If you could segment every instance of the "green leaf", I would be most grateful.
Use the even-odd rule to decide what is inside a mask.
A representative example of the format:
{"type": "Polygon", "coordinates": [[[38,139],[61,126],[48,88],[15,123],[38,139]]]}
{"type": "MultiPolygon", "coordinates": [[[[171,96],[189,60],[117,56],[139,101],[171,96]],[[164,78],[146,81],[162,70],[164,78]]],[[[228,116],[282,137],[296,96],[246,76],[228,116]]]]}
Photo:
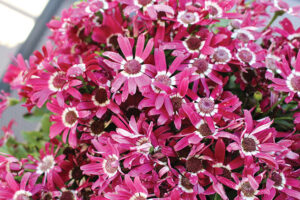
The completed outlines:
{"type": "Polygon", "coordinates": [[[41,120],[41,129],[42,133],[45,133],[48,138],[49,132],[49,130],[52,123],[50,121],[50,114],[44,114],[41,120]]]}

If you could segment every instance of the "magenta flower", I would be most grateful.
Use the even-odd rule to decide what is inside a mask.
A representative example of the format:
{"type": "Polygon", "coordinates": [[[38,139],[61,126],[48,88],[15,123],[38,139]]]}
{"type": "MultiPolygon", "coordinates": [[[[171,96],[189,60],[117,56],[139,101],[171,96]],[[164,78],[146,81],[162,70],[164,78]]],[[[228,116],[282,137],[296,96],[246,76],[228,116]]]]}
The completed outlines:
{"type": "Polygon", "coordinates": [[[288,102],[292,100],[295,95],[298,95],[300,98],[300,53],[298,53],[297,59],[295,64],[294,65],[292,70],[290,67],[290,65],[284,57],[282,60],[283,62],[279,64],[279,68],[281,72],[280,75],[283,79],[278,78],[274,77],[270,77],[270,78],[273,83],[268,86],[274,88],[274,90],[284,92],[288,92],[289,96],[286,100],[288,102]]]}
{"type": "Polygon", "coordinates": [[[59,105],[58,104],[57,100],[56,102],[54,99],[52,103],[47,103],[47,108],[52,112],[57,114],[58,115],[53,115],[51,116],[51,120],[55,122],[50,128],[50,135],[49,133],[50,138],[53,138],[63,132],[63,136],[62,138],[65,143],[66,143],[67,137],[69,135],[68,139],[69,143],[72,147],[76,147],[77,143],[76,129],[80,119],[83,118],[87,117],[90,113],[89,111],[81,111],[77,110],[76,106],[70,106],[64,103],[63,107],[59,105]]]}
{"type": "Polygon", "coordinates": [[[25,165],[26,170],[27,169],[31,169],[35,170],[35,174],[39,176],[43,175],[43,178],[42,185],[50,190],[54,190],[56,186],[60,188],[64,186],[64,182],[59,174],[62,171],[60,165],[62,162],[65,156],[63,155],[57,155],[59,150],[60,150],[60,146],[59,144],[55,150],[55,144],[46,143],[45,146],[45,150],[41,149],[40,152],[40,159],[38,160],[31,156],[29,156],[29,159],[33,162],[35,162],[33,164],[29,163],[25,165]]]}
{"type": "MultiPolygon", "coordinates": [[[[7,126],[4,126],[1,128],[4,134],[4,136],[0,138],[0,147],[4,145],[9,137],[13,137],[13,132],[12,127],[14,123],[15,125],[15,121],[13,120],[11,120],[7,126]]],[[[0,117],[1,119],[1,115],[0,117]]]]}
{"type": "Polygon", "coordinates": [[[9,171],[6,175],[5,179],[5,183],[1,183],[0,190],[0,199],[8,199],[17,200],[30,199],[31,197],[42,189],[42,187],[40,184],[36,184],[36,183],[38,176],[29,172],[28,172],[24,174],[20,183],[16,182],[13,176],[9,171]]]}
{"type": "Polygon", "coordinates": [[[96,150],[93,150],[94,153],[101,154],[101,157],[94,156],[88,155],[89,159],[90,159],[90,163],[87,164],[80,167],[80,168],[83,172],[83,174],[92,175],[97,175],[98,177],[97,181],[93,182],[92,189],[99,188],[99,194],[107,187],[109,186],[110,182],[116,178],[120,173],[120,168],[119,164],[120,158],[119,153],[115,145],[110,142],[110,139],[106,139],[103,137],[99,137],[98,139],[94,139],[91,141],[95,149],[96,150]]]}
{"type": "Polygon", "coordinates": [[[125,175],[123,184],[117,185],[115,189],[115,192],[110,192],[105,194],[104,196],[109,199],[121,200],[125,199],[136,200],[146,200],[148,196],[148,192],[144,185],[142,184],[140,179],[139,177],[135,177],[134,180],[134,182],[132,181],[129,175],[125,175]]]}
{"type": "Polygon", "coordinates": [[[9,98],[10,94],[3,91],[1,91],[0,96],[0,101],[1,99],[0,106],[0,118],[2,117],[2,113],[9,107],[9,98]]]}
{"type": "Polygon", "coordinates": [[[99,119],[106,113],[108,109],[112,111],[113,113],[118,114],[121,112],[118,106],[115,102],[112,101],[111,96],[108,85],[106,84],[107,85],[102,84],[104,85],[100,85],[95,89],[94,90],[91,95],[87,95],[83,97],[82,101],[77,105],[77,109],[80,110],[95,110],[96,115],[99,119]]]}
{"type": "Polygon", "coordinates": [[[136,93],[137,86],[141,92],[142,87],[146,85],[150,84],[151,80],[146,74],[147,65],[143,64],[143,63],[152,51],[153,45],[153,39],[149,40],[144,50],[145,38],[144,34],[141,34],[138,38],[136,46],[136,51],[134,57],[132,53],[133,47],[130,42],[129,39],[124,37],[120,35],[118,37],[118,42],[124,56],[125,56],[125,60],[118,54],[114,52],[108,51],[103,53],[103,55],[109,58],[114,61],[104,60],[107,65],[116,71],[119,71],[114,80],[112,84],[111,90],[114,94],[120,89],[122,92],[122,101],[124,102],[127,98],[129,93],[132,95],[136,93]]]}

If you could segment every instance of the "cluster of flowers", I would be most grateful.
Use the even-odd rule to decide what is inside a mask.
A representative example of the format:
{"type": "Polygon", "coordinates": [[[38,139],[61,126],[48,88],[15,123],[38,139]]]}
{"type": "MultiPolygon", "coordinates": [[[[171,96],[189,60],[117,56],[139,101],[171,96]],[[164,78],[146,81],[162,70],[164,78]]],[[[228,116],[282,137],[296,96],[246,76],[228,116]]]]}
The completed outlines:
{"type": "MultiPolygon", "coordinates": [[[[299,161],[300,141],[299,132],[300,126],[300,27],[296,31],[289,19],[284,18],[278,27],[270,26],[277,17],[285,14],[300,15],[300,6],[291,8],[283,1],[256,0],[252,1],[236,0],[90,0],[78,2],[63,12],[61,17],[52,19],[47,25],[53,32],[50,38],[56,47],[49,42],[42,48],[42,52],[36,51],[27,62],[19,55],[6,73],[4,81],[17,90],[28,111],[48,110],[50,117],[49,139],[38,152],[19,159],[2,152],[0,156],[0,199],[26,200],[32,199],[133,200],[158,199],[168,200],[193,199],[300,199],[299,161]]],[[[1,93],[0,113],[11,104],[8,94],[1,93]]],[[[1,146],[12,136],[11,123],[2,129],[5,133],[1,146]]]]}

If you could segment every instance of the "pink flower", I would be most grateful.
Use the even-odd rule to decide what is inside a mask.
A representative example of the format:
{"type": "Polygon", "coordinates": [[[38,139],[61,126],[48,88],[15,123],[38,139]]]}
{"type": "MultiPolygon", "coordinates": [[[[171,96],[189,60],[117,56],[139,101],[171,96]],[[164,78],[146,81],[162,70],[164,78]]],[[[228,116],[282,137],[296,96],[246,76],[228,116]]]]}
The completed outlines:
{"type": "Polygon", "coordinates": [[[53,138],[63,132],[63,141],[66,142],[67,138],[68,134],[69,135],[68,139],[69,143],[72,147],[76,147],[77,143],[77,140],[76,129],[80,119],[83,118],[87,117],[90,113],[89,111],[81,111],[77,110],[76,106],[68,105],[64,103],[63,107],[59,105],[58,104],[57,100],[56,102],[54,99],[52,103],[47,103],[47,108],[52,112],[57,114],[58,115],[53,115],[51,116],[51,120],[57,122],[51,126],[50,129],[50,138],[53,138]]]}
{"type": "Polygon", "coordinates": [[[41,190],[42,188],[40,184],[36,184],[36,183],[38,176],[29,172],[28,172],[24,174],[20,183],[16,182],[12,174],[8,172],[6,175],[5,180],[5,184],[1,183],[0,190],[0,199],[10,199],[14,200],[29,199],[35,194],[41,190]]]}
{"type": "Polygon", "coordinates": [[[300,53],[298,53],[297,59],[295,64],[294,65],[292,70],[290,67],[290,65],[284,57],[282,59],[283,62],[279,64],[279,68],[281,72],[280,75],[283,78],[270,77],[270,78],[273,83],[268,86],[274,88],[274,90],[278,91],[287,92],[289,95],[286,100],[286,102],[290,102],[296,94],[300,97],[300,53]]]}
{"type": "Polygon", "coordinates": [[[98,177],[97,182],[96,180],[93,184],[92,189],[99,188],[99,194],[107,187],[109,186],[110,182],[114,180],[120,173],[120,165],[119,167],[120,156],[118,150],[115,145],[111,143],[110,139],[102,137],[97,138],[99,139],[93,139],[92,141],[93,147],[94,145],[95,150],[93,150],[94,153],[101,154],[101,157],[88,155],[89,159],[90,159],[90,163],[87,164],[80,167],[80,168],[83,172],[83,174],[92,175],[97,175],[98,177]]]}
{"type": "Polygon", "coordinates": [[[148,192],[144,185],[142,184],[140,179],[139,177],[135,177],[134,180],[134,182],[132,181],[129,175],[125,175],[124,179],[123,184],[118,185],[115,187],[115,191],[113,192],[106,193],[104,196],[109,199],[121,200],[125,199],[136,200],[146,200],[148,196],[148,192]]]}
{"type": "Polygon", "coordinates": [[[4,131],[4,135],[0,140],[0,147],[4,145],[6,142],[8,138],[13,136],[13,132],[12,127],[14,123],[15,125],[15,121],[13,120],[11,120],[7,126],[8,127],[4,126],[2,128],[3,133],[4,131]]]}
{"type": "Polygon", "coordinates": [[[153,47],[153,39],[149,40],[144,50],[145,38],[144,34],[141,34],[138,38],[136,46],[136,51],[134,57],[132,53],[133,46],[130,42],[129,39],[124,37],[120,35],[118,37],[118,42],[122,52],[125,56],[125,60],[118,54],[114,52],[108,51],[103,53],[103,55],[109,58],[114,61],[104,60],[107,65],[116,71],[119,71],[116,76],[112,84],[111,90],[114,94],[120,89],[122,92],[122,101],[124,102],[127,98],[129,93],[132,95],[136,93],[136,89],[138,86],[140,91],[143,86],[150,84],[151,80],[146,74],[147,65],[142,63],[144,62],[151,52],[153,47]]]}
{"type": "MultiPolygon", "coordinates": [[[[300,36],[300,29],[299,27],[296,31],[295,28],[294,29],[293,25],[289,19],[288,18],[284,18],[280,23],[283,29],[276,27],[273,29],[277,32],[283,36],[285,40],[288,40],[288,43],[292,46],[296,48],[298,48],[300,47],[300,43],[298,39],[300,36]]],[[[299,10],[300,12],[300,9],[299,10]]]]}

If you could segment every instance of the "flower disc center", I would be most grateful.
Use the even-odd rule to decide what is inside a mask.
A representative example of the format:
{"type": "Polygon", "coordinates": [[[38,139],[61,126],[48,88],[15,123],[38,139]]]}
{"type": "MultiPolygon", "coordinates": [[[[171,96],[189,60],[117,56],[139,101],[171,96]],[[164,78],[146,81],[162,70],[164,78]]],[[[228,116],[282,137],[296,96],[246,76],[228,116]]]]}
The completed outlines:
{"type": "Polygon", "coordinates": [[[293,76],[290,81],[292,87],[295,91],[300,92],[300,76],[293,76]]]}
{"type": "Polygon", "coordinates": [[[141,70],[141,64],[136,60],[131,60],[127,62],[124,66],[124,70],[127,74],[132,75],[138,74],[141,70]]]}
{"type": "Polygon", "coordinates": [[[244,195],[244,196],[249,197],[255,196],[254,195],[255,191],[251,186],[249,182],[246,182],[241,185],[241,190],[244,195]]]}
{"type": "Polygon", "coordinates": [[[196,59],[192,65],[194,67],[198,70],[195,71],[199,74],[201,74],[207,71],[208,69],[208,62],[204,59],[196,59]]]}
{"type": "Polygon", "coordinates": [[[74,200],[75,199],[74,194],[70,191],[65,191],[63,192],[62,193],[62,194],[60,198],[60,200],[74,200]]]}
{"type": "Polygon", "coordinates": [[[207,114],[209,114],[213,112],[214,110],[215,104],[213,100],[209,98],[205,97],[207,98],[201,98],[201,99],[198,104],[198,105],[200,112],[207,114]]]}
{"type": "Polygon", "coordinates": [[[242,50],[238,52],[238,56],[242,62],[243,61],[245,63],[250,63],[252,61],[253,57],[252,52],[249,51],[245,49],[242,50]]]}
{"type": "Polygon", "coordinates": [[[247,152],[252,152],[256,150],[256,141],[252,138],[246,137],[248,138],[244,138],[242,141],[242,146],[244,151],[247,152]]]}
{"type": "Polygon", "coordinates": [[[182,22],[184,22],[186,24],[191,24],[195,22],[196,21],[196,17],[195,17],[194,13],[190,12],[185,12],[180,18],[182,22]]]}
{"type": "Polygon", "coordinates": [[[91,131],[94,135],[101,135],[99,134],[103,133],[105,127],[104,125],[104,121],[102,120],[97,120],[99,119],[95,120],[91,123],[90,127],[91,131]]]}
{"type": "Polygon", "coordinates": [[[73,110],[68,111],[65,115],[65,121],[68,125],[72,126],[76,123],[78,118],[78,114],[73,110]]]}
{"type": "Polygon", "coordinates": [[[207,123],[202,123],[198,129],[197,128],[197,132],[201,134],[203,137],[207,136],[212,135],[212,133],[207,123]]]}
{"type": "Polygon", "coordinates": [[[243,33],[238,33],[236,37],[237,39],[245,43],[247,43],[251,40],[250,39],[247,34],[243,33]]]}
{"type": "Polygon", "coordinates": [[[94,95],[94,98],[98,105],[102,105],[106,103],[108,99],[107,93],[105,89],[106,88],[100,88],[96,89],[96,91],[94,95]]]}
{"type": "Polygon", "coordinates": [[[212,56],[213,60],[217,63],[224,64],[231,60],[231,55],[229,50],[225,48],[220,47],[216,49],[215,48],[214,54],[212,56]]]}
{"type": "Polygon", "coordinates": [[[114,176],[117,171],[118,167],[118,160],[116,156],[111,156],[109,157],[105,160],[103,164],[104,164],[104,171],[110,176],[114,176]]]}
{"type": "Polygon", "coordinates": [[[138,2],[141,6],[145,7],[146,6],[152,2],[152,0],[138,0],[138,2]]]}
{"type": "Polygon", "coordinates": [[[177,113],[178,113],[180,108],[181,108],[183,101],[182,103],[182,98],[180,97],[174,96],[176,97],[172,97],[171,100],[174,112],[177,113]]]}
{"type": "Polygon", "coordinates": [[[193,36],[189,38],[188,38],[185,42],[188,48],[188,49],[193,50],[199,50],[201,46],[201,40],[198,38],[193,36]]]}
{"type": "Polygon", "coordinates": [[[282,181],[282,176],[278,173],[277,172],[273,172],[271,175],[271,177],[270,177],[273,182],[274,180],[274,186],[278,187],[282,185],[283,179],[282,181]]]}
{"type": "Polygon", "coordinates": [[[48,170],[50,170],[54,167],[55,163],[55,161],[52,155],[48,155],[44,157],[42,161],[38,164],[37,171],[39,173],[45,173],[50,171],[48,170]]]}
{"type": "Polygon", "coordinates": [[[194,156],[190,158],[186,161],[186,170],[189,172],[196,173],[202,170],[203,168],[204,170],[204,166],[203,159],[201,159],[197,157],[194,156]]]}

